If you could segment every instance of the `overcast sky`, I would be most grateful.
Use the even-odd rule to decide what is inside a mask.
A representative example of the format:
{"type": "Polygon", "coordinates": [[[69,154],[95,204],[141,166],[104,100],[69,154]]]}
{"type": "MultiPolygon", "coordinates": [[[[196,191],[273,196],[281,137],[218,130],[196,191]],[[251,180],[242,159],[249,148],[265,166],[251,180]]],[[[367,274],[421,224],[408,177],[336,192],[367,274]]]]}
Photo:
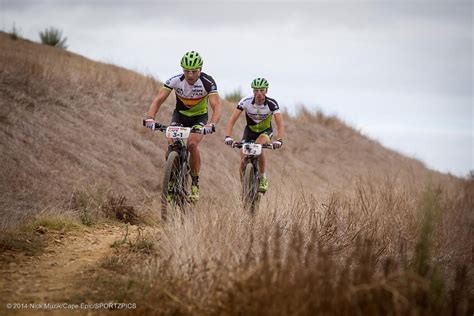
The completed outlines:
{"type": "Polygon", "coordinates": [[[222,96],[238,88],[245,94],[251,94],[250,83],[254,77],[265,76],[270,83],[269,95],[279,101],[281,106],[291,111],[301,104],[339,117],[363,133],[389,147],[421,160],[430,168],[459,175],[465,175],[474,168],[473,95],[473,1],[334,1],[292,2],[258,1],[182,2],[70,1],[65,4],[58,1],[24,1],[0,0],[1,28],[7,31],[15,24],[25,38],[39,41],[38,32],[50,26],[59,27],[68,38],[69,50],[93,59],[113,63],[154,76],[163,81],[180,71],[179,60],[187,50],[198,50],[204,58],[204,71],[214,77],[222,96]]]}

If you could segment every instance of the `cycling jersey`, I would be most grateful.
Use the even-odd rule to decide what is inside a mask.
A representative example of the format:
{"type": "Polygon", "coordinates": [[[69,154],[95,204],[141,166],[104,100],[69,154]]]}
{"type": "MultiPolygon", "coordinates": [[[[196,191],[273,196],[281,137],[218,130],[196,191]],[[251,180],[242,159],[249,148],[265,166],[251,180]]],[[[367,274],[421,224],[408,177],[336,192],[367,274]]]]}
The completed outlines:
{"type": "Polygon", "coordinates": [[[189,85],[185,79],[185,74],[179,74],[172,77],[166,81],[163,88],[170,90],[175,90],[176,98],[176,110],[180,113],[186,116],[196,116],[206,114],[208,111],[208,95],[217,94],[217,86],[213,78],[201,71],[199,79],[193,85],[189,85]]]}
{"type": "Polygon", "coordinates": [[[253,96],[243,98],[238,104],[236,108],[242,111],[245,110],[246,115],[247,125],[250,130],[254,132],[259,133],[271,128],[271,121],[274,114],[280,113],[279,107],[277,101],[271,98],[265,97],[264,105],[257,105],[253,96]]]}

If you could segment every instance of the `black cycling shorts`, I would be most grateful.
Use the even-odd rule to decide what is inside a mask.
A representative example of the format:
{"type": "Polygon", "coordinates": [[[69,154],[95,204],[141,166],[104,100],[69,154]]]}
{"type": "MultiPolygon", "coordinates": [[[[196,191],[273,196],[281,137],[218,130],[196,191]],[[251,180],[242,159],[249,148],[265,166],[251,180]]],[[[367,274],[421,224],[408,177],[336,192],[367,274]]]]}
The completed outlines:
{"type": "Polygon", "coordinates": [[[273,134],[273,132],[272,127],[269,128],[259,133],[251,131],[248,126],[246,126],[243,134],[242,141],[248,142],[255,141],[261,134],[265,134],[269,136],[270,140],[272,138],[273,134]]]}
{"type": "Polygon", "coordinates": [[[171,121],[170,126],[175,126],[192,127],[196,125],[198,125],[203,126],[207,124],[208,119],[208,115],[207,113],[200,115],[190,117],[182,114],[177,111],[174,111],[172,116],[172,120],[171,121]]]}

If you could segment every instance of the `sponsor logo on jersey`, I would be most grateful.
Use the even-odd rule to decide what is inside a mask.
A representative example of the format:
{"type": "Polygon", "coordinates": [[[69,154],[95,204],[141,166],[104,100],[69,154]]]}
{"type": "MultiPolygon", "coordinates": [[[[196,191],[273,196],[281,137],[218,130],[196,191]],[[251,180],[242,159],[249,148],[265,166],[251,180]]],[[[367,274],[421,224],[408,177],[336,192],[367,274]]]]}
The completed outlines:
{"type": "Polygon", "coordinates": [[[266,119],[269,115],[270,114],[262,114],[248,113],[249,117],[250,117],[254,120],[262,120],[266,119]]]}
{"type": "Polygon", "coordinates": [[[191,92],[191,97],[202,96],[203,94],[203,90],[198,88],[193,88],[191,92]]]}

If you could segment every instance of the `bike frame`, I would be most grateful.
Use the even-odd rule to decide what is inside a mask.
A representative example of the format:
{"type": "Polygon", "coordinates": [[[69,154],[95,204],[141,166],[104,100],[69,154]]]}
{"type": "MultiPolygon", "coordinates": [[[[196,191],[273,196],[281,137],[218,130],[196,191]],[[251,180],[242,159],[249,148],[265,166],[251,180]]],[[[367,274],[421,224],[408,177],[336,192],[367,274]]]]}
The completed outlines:
{"type": "MultiPolygon", "coordinates": [[[[172,150],[178,153],[179,161],[179,177],[178,181],[179,185],[185,184],[186,179],[190,173],[189,159],[189,152],[186,144],[183,140],[179,139],[177,139],[170,145],[173,149],[169,152],[170,154],[172,150]]],[[[186,194],[189,192],[184,192],[182,193],[186,194]]]]}
{"type": "MultiPolygon", "coordinates": [[[[168,211],[168,207],[172,207],[179,206],[184,213],[184,206],[189,202],[187,199],[188,192],[187,187],[190,175],[189,156],[188,148],[185,140],[180,138],[174,138],[172,144],[169,145],[170,149],[168,152],[163,175],[163,182],[161,200],[162,207],[161,212],[162,219],[166,221],[168,211]],[[169,187],[170,181],[173,181],[173,193],[169,194],[169,187]],[[174,168],[176,157],[174,153],[177,153],[178,162],[178,166],[174,168]],[[172,206],[168,199],[171,195],[174,200],[172,206]]],[[[165,132],[168,127],[159,123],[155,123],[155,130],[165,132]]],[[[190,132],[193,133],[202,133],[202,128],[192,128],[190,132]]],[[[145,126],[145,121],[143,123],[145,126]]]]}
{"type": "MultiPolygon", "coordinates": [[[[243,170],[241,170],[242,178],[241,177],[242,185],[242,197],[245,207],[249,209],[253,214],[258,206],[258,204],[260,197],[263,193],[259,192],[258,189],[260,178],[259,165],[260,155],[245,155],[243,166],[243,170]],[[252,176],[253,182],[249,185],[251,185],[251,190],[247,192],[249,184],[245,182],[248,181],[246,172],[248,164],[252,164],[252,176]]],[[[247,144],[254,143],[252,142],[237,142],[232,145],[232,147],[237,148],[242,148],[247,144]]],[[[273,149],[273,144],[261,144],[263,148],[268,148],[273,149]]]]}

